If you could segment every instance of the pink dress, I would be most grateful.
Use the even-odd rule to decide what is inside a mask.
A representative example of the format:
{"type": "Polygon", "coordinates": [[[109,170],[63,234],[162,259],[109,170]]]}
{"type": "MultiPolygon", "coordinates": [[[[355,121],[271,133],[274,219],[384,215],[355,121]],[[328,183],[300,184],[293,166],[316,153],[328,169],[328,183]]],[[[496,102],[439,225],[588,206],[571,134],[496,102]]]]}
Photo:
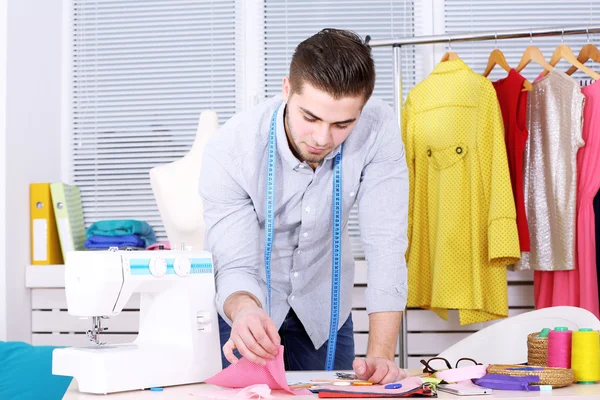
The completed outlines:
{"type": "Polygon", "coordinates": [[[595,220],[593,202],[595,196],[600,188],[600,82],[596,82],[581,89],[585,97],[583,130],[582,135],[585,145],[577,152],[577,209],[576,236],[577,268],[569,271],[535,271],[534,282],[536,308],[564,305],[581,307],[593,313],[596,317],[600,319],[600,312],[596,263],[596,249],[595,220]]]}

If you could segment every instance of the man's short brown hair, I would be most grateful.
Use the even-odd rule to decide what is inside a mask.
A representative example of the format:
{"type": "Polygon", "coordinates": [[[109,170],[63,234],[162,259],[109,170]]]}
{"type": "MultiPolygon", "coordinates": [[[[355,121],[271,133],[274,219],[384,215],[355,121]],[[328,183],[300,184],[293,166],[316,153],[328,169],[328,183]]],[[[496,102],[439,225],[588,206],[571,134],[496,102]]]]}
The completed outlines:
{"type": "Polygon", "coordinates": [[[360,36],[350,31],[335,29],[324,29],[316,34],[300,43],[297,47],[291,60],[290,71],[291,93],[301,93],[303,84],[308,83],[312,86],[329,94],[336,99],[350,97],[364,96],[365,102],[369,99],[372,94],[375,83],[375,68],[371,53],[371,48],[363,42],[360,36]]]}

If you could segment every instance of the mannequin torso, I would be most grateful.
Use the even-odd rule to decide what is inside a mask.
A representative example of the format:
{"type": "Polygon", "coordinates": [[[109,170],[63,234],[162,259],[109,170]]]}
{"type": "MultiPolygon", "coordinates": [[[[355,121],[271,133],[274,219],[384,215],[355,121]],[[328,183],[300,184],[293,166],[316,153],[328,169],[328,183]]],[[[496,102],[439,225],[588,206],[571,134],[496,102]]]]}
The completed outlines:
{"type": "Polygon", "coordinates": [[[152,188],[171,248],[178,249],[183,244],[195,250],[203,250],[205,225],[203,215],[202,199],[199,193],[199,182],[203,151],[207,141],[218,131],[218,121],[217,114],[212,111],[206,111],[201,113],[199,120],[196,137],[191,149],[183,158],[174,162],[155,167],[150,170],[150,179],[152,188]]]}

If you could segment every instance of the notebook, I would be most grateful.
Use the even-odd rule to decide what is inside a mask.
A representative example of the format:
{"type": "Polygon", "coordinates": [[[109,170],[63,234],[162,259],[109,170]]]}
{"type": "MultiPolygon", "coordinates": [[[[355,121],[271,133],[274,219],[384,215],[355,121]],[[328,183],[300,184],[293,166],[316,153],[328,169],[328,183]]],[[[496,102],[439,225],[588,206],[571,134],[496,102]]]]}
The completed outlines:
{"type": "Polygon", "coordinates": [[[63,258],[66,258],[67,252],[72,251],[84,250],[84,243],[86,239],[84,218],[80,191],[77,186],[60,183],[52,183],[50,186],[55,217],[58,230],[63,258]]]}

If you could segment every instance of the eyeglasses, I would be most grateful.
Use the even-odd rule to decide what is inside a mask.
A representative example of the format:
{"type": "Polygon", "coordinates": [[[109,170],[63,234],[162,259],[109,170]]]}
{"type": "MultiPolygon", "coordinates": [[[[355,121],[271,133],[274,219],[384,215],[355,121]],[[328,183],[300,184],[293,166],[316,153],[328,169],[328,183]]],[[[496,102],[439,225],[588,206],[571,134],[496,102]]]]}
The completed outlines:
{"type": "MultiPolygon", "coordinates": [[[[424,366],[423,372],[432,374],[437,372],[441,369],[435,369],[431,367],[430,363],[435,360],[439,360],[443,361],[446,365],[448,369],[452,369],[450,362],[446,359],[442,357],[435,357],[426,361],[422,359],[420,361],[424,366]]],[[[454,368],[459,368],[460,361],[469,361],[476,365],[483,365],[475,361],[473,358],[460,358],[456,363],[454,368]]]]}

